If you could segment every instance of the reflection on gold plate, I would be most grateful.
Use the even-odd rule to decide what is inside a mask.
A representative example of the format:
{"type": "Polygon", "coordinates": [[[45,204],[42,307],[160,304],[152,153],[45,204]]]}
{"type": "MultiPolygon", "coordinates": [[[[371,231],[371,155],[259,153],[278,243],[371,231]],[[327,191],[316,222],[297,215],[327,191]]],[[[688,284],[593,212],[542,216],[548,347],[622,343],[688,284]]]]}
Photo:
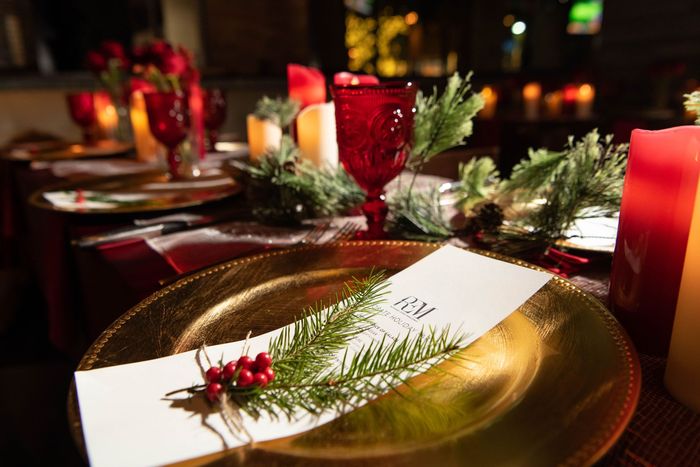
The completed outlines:
{"type": "MultiPolygon", "coordinates": [[[[442,363],[450,372],[432,370],[413,381],[425,390],[419,401],[410,402],[393,392],[330,423],[303,434],[212,455],[184,463],[189,465],[213,462],[218,465],[420,465],[518,465],[591,464],[601,457],[622,433],[634,411],[640,390],[640,372],[636,353],[624,331],[600,303],[565,280],[555,277],[512,315],[461,353],[467,364],[442,363]]],[[[292,322],[301,308],[331,296],[350,278],[380,267],[393,275],[436,249],[439,245],[415,242],[377,241],[319,245],[272,252],[235,260],[185,278],[151,296],[118,319],[88,350],[77,369],[84,370],[150,359],[194,349],[205,343],[210,345],[243,339],[249,330],[256,336],[292,322]]],[[[69,397],[69,414],[75,441],[84,449],[77,403],[73,388],[69,397]]],[[[488,253],[477,253],[536,269],[520,261],[488,253]]]]}
{"type": "Polygon", "coordinates": [[[91,158],[115,156],[126,153],[133,149],[133,144],[112,140],[101,140],[94,144],[88,145],[80,143],[50,142],[52,143],[27,143],[5,148],[0,151],[0,158],[15,161],[41,161],[46,162],[86,158],[91,158]]]}
{"type": "Polygon", "coordinates": [[[92,178],[85,180],[64,182],[41,189],[30,196],[29,201],[32,205],[48,210],[81,214],[134,213],[177,209],[195,206],[229,197],[240,192],[241,187],[227,170],[220,169],[207,169],[198,177],[185,180],[171,180],[168,174],[161,171],[153,171],[131,174],[92,178]]]}

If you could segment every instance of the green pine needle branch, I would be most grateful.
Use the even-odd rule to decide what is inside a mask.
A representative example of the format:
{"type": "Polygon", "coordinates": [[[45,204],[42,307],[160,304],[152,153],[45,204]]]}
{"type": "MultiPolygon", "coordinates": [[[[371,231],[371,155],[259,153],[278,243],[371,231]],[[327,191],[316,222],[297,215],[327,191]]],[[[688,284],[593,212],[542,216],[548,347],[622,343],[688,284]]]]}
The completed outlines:
{"type": "Polygon", "coordinates": [[[324,217],[338,215],[362,203],[366,195],[342,168],[319,168],[307,161],[300,159],[298,149],[289,136],[283,136],[279,149],[270,151],[263,156],[257,164],[238,164],[247,176],[247,195],[254,214],[260,221],[278,223],[295,223],[308,218],[324,217]]]}
{"type": "Polygon", "coordinates": [[[257,118],[264,120],[269,120],[273,122],[283,129],[287,128],[295,118],[300,109],[300,105],[298,101],[291,99],[278,97],[273,99],[266,96],[264,96],[257,102],[254,114],[257,118]]]}
{"type": "MultiPolygon", "coordinates": [[[[269,350],[277,377],[265,388],[228,386],[227,393],[237,409],[255,418],[265,414],[275,419],[285,416],[292,419],[300,409],[314,415],[328,409],[343,410],[357,407],[405,384],[410,389],[410,378],[457,354],[463,348],[466,336],[461,333],[452,333],[448,328],[438,331],[431,328],[396,340],[386,337],[363,347],[353,355],[347,350],[350,341],[373,325],[373,319],[379,311],[379,305],[384,301],[388,286],[383,273],[371,273],[364,279],[352,279],[338,295],[333,305],[318,304],[306,310],[294,324],[284,329],[280,335],[270,341],[269,350]],[[339,365],[338,355],[343,355],[339,365]]],[[[184,389],[192,394],[201,393],[206,385],[199,385],[184,389]]]]}
{"type": "Polygon", "coordinates": [[[416,112],[414,122],[414,146],[406,166],[412,169],[417,169],[434,156],[444,151],[463,144],[468,136],[472,135],[473,127],[472,119],[484,105],[484,100],[481,94],[471,92],[471,85],[470,81],[472,74],[471,72],[463,78],[457,72],[449,78],[444,92],[439,96],[436,88],[428,98],[419,92],[416,101],[416,112]]]}
{"type": "Polygon", "coordinates": [[[685,99],[684,106],[687,110],[695,113],[696,117],[695,124],[700,126],[700,91],[693,91],[692,93],[683,95],[685,99]]]}
{"type": "Polygon", "coordinates": [[[387,224],[390,231],[404,238],[425,241],[440,241],[450,237],[453,233],[449,224],[446,220],[440,202],[440,192],[438,187],[426,192],[414,192],[404,189],[397,192],[388,200],[390,214],[387,219],[387,224]]]}
{"type": "Polygon", "coordinates": [[[623,183],[627,160],[628,144],[612,144],[612,135],[601,138],[597,130],[593,130],[576,142],[571,136],[562,152],[553,152],[543,149],[529,152],[531,157],[516,166],[511,177],[505,184],[505,191],[518,191],[518,198],[524,201],[531,201],[538,198],[544,199],[545,203],[535,209],[521,221],[522,225],[531,226],[534,234],[553,240],[561,239],[575,220],[584,216],[604,216],[611,215],[619,210],[622,194],[623,183]]]}

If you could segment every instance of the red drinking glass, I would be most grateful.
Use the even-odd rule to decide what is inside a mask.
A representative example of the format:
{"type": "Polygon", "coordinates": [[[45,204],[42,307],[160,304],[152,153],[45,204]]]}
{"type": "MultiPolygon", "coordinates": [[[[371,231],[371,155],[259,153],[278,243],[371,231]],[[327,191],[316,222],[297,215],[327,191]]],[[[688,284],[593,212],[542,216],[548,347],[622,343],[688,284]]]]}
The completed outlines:
{"type": "Polygon", "coordinates": [[[190,126],[190,120],[187,97],[183,93],[169,92],[152,92],[144,94],[150,129],[155,138],[168,148],[168,163],[171,175],[175,178],[179,177],[178,168],[181,162],[181,158],[177,151],[178,145],[187,137],[190,126]]]}
{"type": "Polygon", "coordinates": [[[218,131],[225,120],[227,105],[224,94],[221,89],[209,89],[204,91],[203,95],[204,107],[204,123],[205,127],[208,131],[209,146],[211,151],[216,151],[215,147],[218,137],[218,131]]]}
{"type": "Polygon", "coordinates": [[[71,117],[75,123],[79,125],[82,129],[84,142],[87,144],[91,144],[95,142],[94,126],[96,121],[96,113],[94,100],[94,96],[92,92],[80,92],[67,95],[67,100],[71,117]]]}
{"type": "Polygon", "coordinates": [[[385,185],[399,174],[404,167],[412,146],[414,117],[417,86],[411,82],[390,82],[376,85],[344,85],[332,86],[331,90],[335,105],[336,127],[340,161],[345,169],[366,192],[368,196],[361,208],[367,219],[368,230],[358,233],[357,237],[364,239],[378,239],[386,236],[383,228],[388,209],[385,202],[384,191],[385,185]]]}

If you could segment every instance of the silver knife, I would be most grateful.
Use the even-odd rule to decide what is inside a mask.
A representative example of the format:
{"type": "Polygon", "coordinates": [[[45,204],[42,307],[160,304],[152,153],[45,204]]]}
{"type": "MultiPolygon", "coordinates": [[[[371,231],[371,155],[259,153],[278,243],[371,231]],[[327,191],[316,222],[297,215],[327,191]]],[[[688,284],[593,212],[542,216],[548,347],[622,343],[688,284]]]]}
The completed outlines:
{"type": "Polygon", "coordinates": [[[83,248],[87,248],[94,247],[106,244],[125,241],[147,239],[182,231],[195,227],[201,227],[221,222],[230,219],[230,217],[222,218],[218,218],[211,216],[202,216],[192,220],[176,220],[163,222],[141,226],[128,226],[97,234],[85,236],[72,241],[73,245],[83,248]]]}

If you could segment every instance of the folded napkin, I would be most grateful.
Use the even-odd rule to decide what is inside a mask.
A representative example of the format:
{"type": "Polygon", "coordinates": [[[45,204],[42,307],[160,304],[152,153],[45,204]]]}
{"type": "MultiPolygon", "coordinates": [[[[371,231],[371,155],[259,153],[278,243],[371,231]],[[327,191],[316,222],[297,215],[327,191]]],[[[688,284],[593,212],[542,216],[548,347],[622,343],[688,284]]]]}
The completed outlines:
{"type": "Polygon", "coordinates": [[[320,219],[297,228],[267,226],[254,222],[231,222],[209,227],[182,232],[145,240],[147,244],[160,255],[180,274],[212,265],[222,261],[272,248],[290,247],[305,241],[317,243],[324,243],[335,239],[339,229],[348,228],[348,223],[357,229],[365,229],[365,220],[363,216],[327,219],[320,219]],[[320,231],[312,232],[315,225],[327,225],[320,236],[320,231]]]}
{"type": "Polygon", "coordinates": [[[145,193],[108,193],[99,191],[83,190],[68,190],[45,192],[43,197],[52,204],[61,209],[81,211],[79,210],[96,210],[113,209],[126,206],[156,204],[164,200],[162,195],[145,193]]]}

